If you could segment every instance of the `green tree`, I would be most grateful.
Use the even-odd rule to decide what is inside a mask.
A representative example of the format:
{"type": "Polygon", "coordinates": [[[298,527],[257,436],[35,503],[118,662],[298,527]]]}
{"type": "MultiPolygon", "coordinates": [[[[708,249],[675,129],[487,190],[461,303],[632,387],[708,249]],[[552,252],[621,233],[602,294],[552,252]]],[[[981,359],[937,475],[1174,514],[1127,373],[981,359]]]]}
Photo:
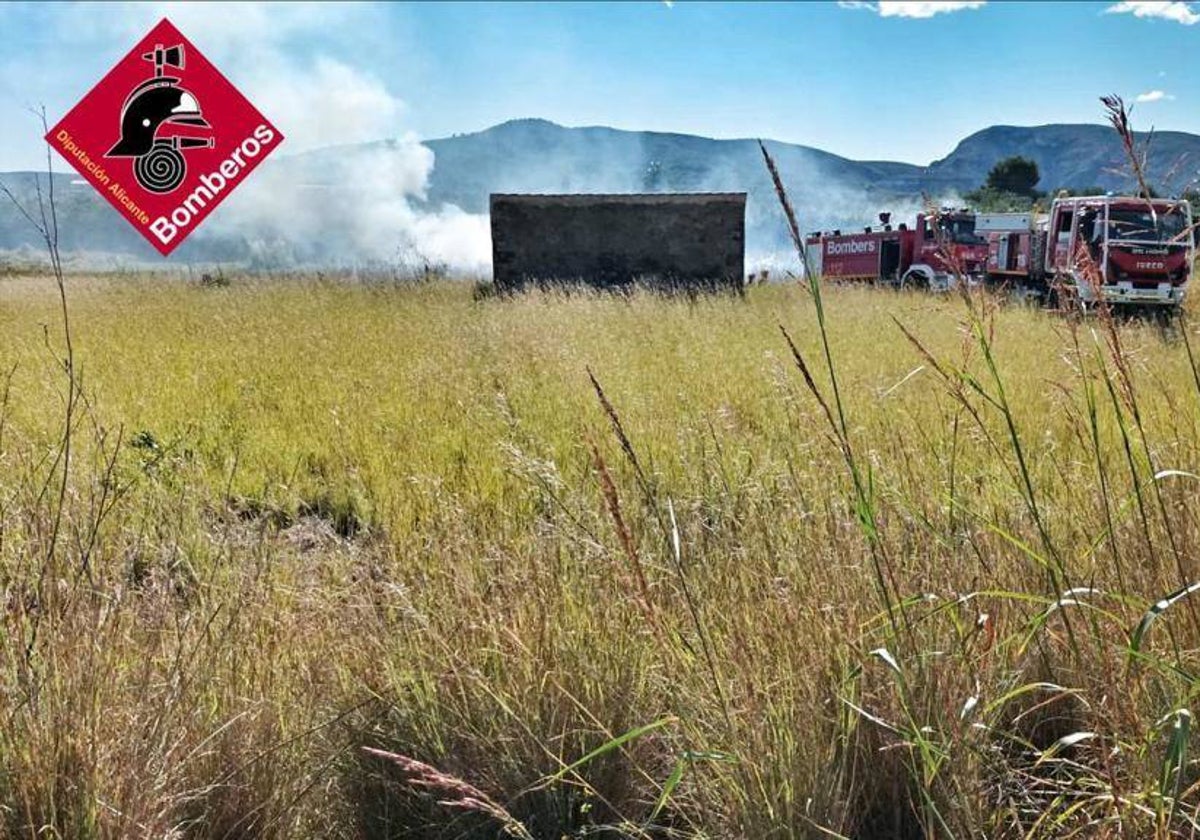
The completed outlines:
{"type": "Polygon", "coordinates": [[[994,189],[986,186],[977,190],[965,193],[964,197],[968,204],[977,211],[986,213],[1009,212],[1026,212],[1032,209],[1034,205],[1034,197],[994,189]]]}
{"type": "Polygon", "coordinates": [[[1036,185],[1041,178],[1036,161],[1019,156],[1013,156],[1000,161],[993,166],[988,175],[984,186],[997,192],[1010,193],[1031,198],[1037,197],[1036,185]]]}
{"type": "Polygon", "coordinates": [[[1192,188],[1184,191],[1182,197],[1187,200],[1191,205],[1194,218],[1200,218],[1200,189],[1192,188]]]}

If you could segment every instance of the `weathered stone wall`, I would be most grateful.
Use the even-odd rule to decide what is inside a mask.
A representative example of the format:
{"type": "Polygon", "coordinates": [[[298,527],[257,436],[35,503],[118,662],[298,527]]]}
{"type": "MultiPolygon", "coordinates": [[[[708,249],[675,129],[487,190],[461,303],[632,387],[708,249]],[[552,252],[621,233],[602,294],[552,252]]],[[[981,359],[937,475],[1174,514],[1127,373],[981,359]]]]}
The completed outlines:
{"type": "Polygon", "coordinates": [[[712,194],[545,195],[492,194],[490,204],[495,286],[508,291],[529,284],[582,283],[599,286],[620,286],[639,281],[655,287],[693,289],[741,288],[744,275],[745,193],[716,193],[712,194]]]}

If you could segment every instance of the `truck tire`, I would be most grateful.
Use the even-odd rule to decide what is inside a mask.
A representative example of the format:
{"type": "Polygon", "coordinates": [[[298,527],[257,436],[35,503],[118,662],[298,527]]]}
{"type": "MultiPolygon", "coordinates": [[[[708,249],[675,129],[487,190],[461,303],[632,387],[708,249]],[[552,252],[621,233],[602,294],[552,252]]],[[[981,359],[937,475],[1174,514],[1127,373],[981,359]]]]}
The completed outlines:
{"type": "Polygon", "coordinates": [[[1047,296],[1046,291],[1040,288],[1020,283],[1016,283],[1008,289],[1009,298],[1015,305],[1038,308],[1045,307],[1047,303],[1047,296]]]}

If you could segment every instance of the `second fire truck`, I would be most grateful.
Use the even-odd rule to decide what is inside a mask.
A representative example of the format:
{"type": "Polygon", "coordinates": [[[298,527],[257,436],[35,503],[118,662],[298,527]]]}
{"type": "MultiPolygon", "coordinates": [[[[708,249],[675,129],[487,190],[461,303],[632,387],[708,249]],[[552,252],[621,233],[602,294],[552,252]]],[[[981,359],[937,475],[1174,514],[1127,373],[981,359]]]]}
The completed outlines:
{"type": "Polygon", "coordinates": [[[1056,198],[1047,216],[1037,217],[1030,214],[978,215],[977,227],[990,243],[985,275],[993,282],[1009,284],[1014,291],[1050,302],[1060,290],[1067,289],[1085,304],[1100,303],[1176,308],[1182,303],[1195,260],[1196,233],[1187,201],[1111,196],[1056,198]]]}

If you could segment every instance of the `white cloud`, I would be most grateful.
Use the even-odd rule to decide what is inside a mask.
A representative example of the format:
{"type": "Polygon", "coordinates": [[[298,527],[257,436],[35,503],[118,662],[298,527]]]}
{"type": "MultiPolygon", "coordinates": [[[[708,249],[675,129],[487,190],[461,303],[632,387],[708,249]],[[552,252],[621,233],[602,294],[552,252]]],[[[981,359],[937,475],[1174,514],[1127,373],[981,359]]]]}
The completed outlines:
{"type": "Polygon", "coordinates": [[[1158,89],[1138,94],[1135,98],[1135,103],[1149,103],[1167,100],[1174,100],[1175,96],[1158,89]]]}
{"type": "Polygon", "coordinates": [[[1105,11],[1110,14],[1132,14],[1136,17],[1167,20],[1190,26],[1200,22],[1200,12],[1190,3],[1177,0],[1124,0],[1108,7],[1105,11]]]}
{"type": "Polygon", "coordinates": [[[898,17],[918,19],[927,19],[939,14],[979,8],[986,5],[986,0],[878,0],[878,2],[866,2],[862,0],[839,0],[838,6],[848,9],[865,9],[875,12],[882,17],[898,17]]]}
{"type": "Polygon", "coordinates": [[[942,3],[935,0],[879,0],[879,14],[884,17],[928,18],[940,13],[946,13],[979,8],[985,5],[985,0],[948,0],[942,3]]]}

